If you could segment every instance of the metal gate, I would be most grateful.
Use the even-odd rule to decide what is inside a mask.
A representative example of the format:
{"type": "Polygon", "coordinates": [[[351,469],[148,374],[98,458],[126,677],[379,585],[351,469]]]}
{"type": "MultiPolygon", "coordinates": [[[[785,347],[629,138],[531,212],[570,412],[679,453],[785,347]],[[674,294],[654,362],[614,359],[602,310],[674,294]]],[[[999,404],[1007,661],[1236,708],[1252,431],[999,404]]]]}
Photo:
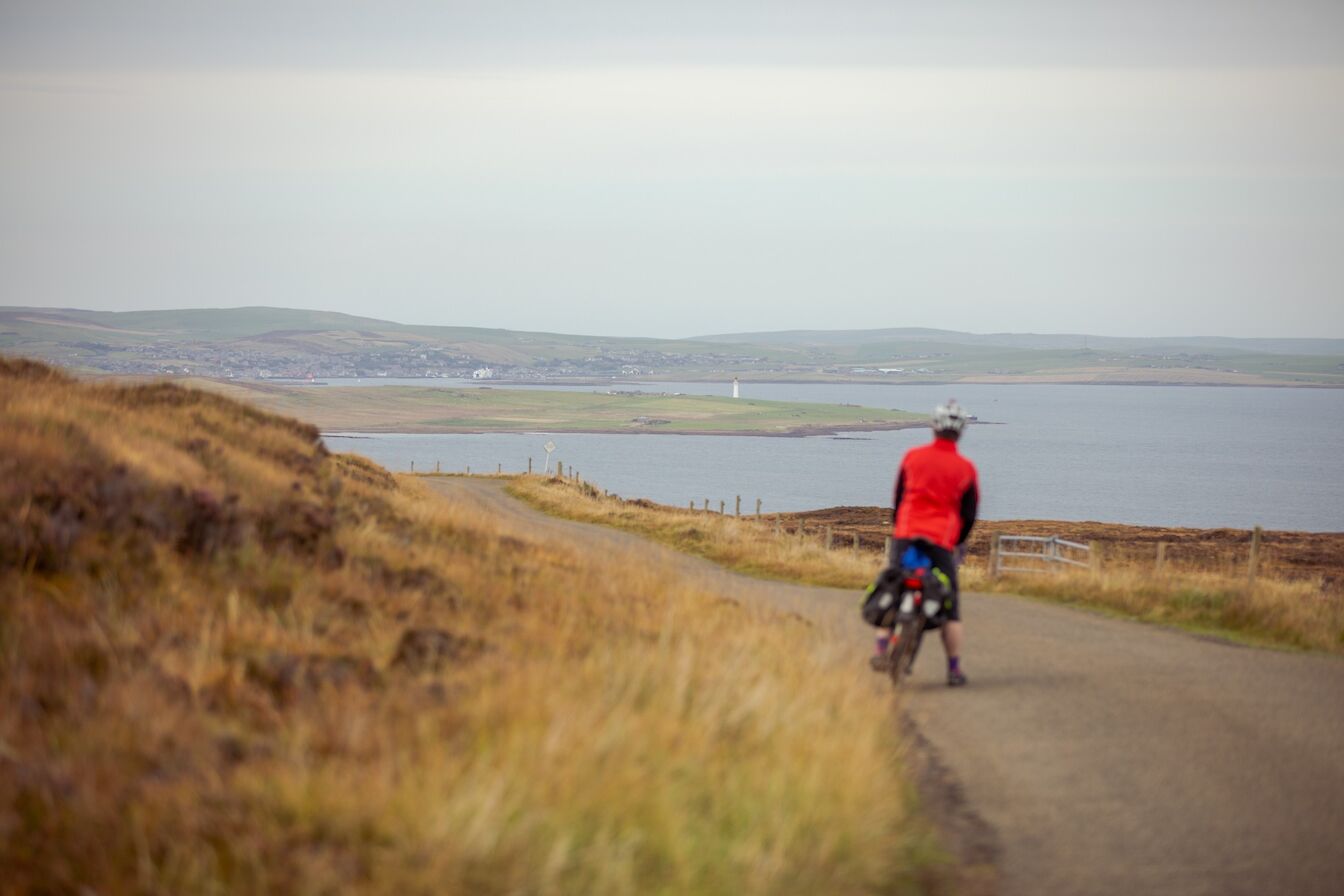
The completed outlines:
{"type": "Polygon", "coordinates": [[[1060,573],[1067,567],[1092,568],[1092,551],[1091,546],[1053,537],[1014,535],[996,535],[992,541],[990,573],[996,575],[1006,572],[1042,573],[1060,573]]]}

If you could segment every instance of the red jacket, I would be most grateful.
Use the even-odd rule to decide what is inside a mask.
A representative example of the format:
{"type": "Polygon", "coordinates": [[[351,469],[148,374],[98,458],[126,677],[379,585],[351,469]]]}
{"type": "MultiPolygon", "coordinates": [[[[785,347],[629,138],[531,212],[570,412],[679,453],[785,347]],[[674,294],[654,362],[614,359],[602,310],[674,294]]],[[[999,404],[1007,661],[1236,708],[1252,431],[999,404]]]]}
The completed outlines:
{"type": "Polygon", "coordinates": [[[970,461],[959,454],[954,440],[935,437],[932,443],[908,451],[901,463],[893,498],[893,538],[922,538],[950,550],[967,539],[975,521],[978,503],[978,486],[976,470],[970,461]]]}

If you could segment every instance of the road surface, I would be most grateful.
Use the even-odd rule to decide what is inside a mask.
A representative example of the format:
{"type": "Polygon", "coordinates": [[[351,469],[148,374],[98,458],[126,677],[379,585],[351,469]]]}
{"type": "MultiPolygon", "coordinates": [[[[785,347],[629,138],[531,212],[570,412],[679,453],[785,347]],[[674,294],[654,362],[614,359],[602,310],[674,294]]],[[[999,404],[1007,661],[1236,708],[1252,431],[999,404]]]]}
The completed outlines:
{"type": "MultiPolygon", "coordinates": [[[[1344,660],[1250,648],[1021,598],[965,593],[967,688],[947,689],[939,645],[928,643],[899,698],[927,773],[921,775],[927,804],[952,827],[949,838],[968,861],[990,863],[994,872],[975,886],[1007,894],[1329,894],[1344,894],[1344,660]]],[[[768,582],[730,573],[706,561],[663,548],[669,564],[734,600],[765,601],[803,614],[854,645],[856,662],[865,662],[871,634],[858,618],[855,592],[768,582]]],[[[558,534],[581,550],[614,550],[643,539],[627,533],[548,517],[507,496],[499,481],[454,478],[428,481],[451,500],[478,503],[535,531],[558,534]]]]}

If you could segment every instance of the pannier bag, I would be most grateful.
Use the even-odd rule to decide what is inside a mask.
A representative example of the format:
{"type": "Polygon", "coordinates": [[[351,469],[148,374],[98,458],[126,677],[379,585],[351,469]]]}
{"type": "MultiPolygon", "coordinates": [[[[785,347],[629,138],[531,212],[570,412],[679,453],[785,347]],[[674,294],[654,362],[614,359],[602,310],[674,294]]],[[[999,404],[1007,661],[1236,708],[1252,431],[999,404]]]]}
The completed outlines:
{"type": "Polygon", "coordinates": [[[903,578],[900,566],[889,566],[883,570],[865,592],[861,600],[861,613],[865,622],[874,627],[890,627],[894,624],[903,578]]]}
{"type": "Polygon", "coordinates": [[[889,628],[894,624],[904,580],[910,577],[918,577],[925,594],[944,601],[950,593],[950,582],[945,574],[940,570],[933,569],[931,559],[916,546],[910,545],[903,553],[898,564],[885,568],[865,591],[861,599],[861,614],[866,623],[874,627],[889,628]]]}

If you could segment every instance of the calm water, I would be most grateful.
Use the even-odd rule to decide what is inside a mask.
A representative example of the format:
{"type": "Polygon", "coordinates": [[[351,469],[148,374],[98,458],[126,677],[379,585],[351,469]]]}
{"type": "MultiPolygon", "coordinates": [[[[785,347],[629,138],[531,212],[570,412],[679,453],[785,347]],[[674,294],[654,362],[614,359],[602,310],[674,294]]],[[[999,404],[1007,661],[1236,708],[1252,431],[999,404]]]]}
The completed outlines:
{"type": "MultiPolygon", "coordinates": [[[[983,515],[988,518],[1043,518],[1168,525],[1288,528],[1321,531],[1344,531],[1344,390],[1052,385],[946,386],[743,384],[743,397],[856,404],[924,411],[953,394],[972,413],[996,425],[972,426],[962,440],[963,451],[980,468],[983,515]]],[[[800,439],[716,436],[531,434],[326,436],[332,450],[361,453],[394,470],[432,469],[437,460],[446,470],[524,470],[530,456],[540,471],[548,437],[558,446],[554,456],[600,486],[628,497],[646,497],[668,504],[725,500],[730,513],[735,495],[742,495],[744,513],[761,497],[765,512],[888,503],[895,466],[905,450],[930,438],[925,429],[800,439]]],[[[647,391],[728,394],[727,384],[662,383],[636,387],[647,391]]]]}

